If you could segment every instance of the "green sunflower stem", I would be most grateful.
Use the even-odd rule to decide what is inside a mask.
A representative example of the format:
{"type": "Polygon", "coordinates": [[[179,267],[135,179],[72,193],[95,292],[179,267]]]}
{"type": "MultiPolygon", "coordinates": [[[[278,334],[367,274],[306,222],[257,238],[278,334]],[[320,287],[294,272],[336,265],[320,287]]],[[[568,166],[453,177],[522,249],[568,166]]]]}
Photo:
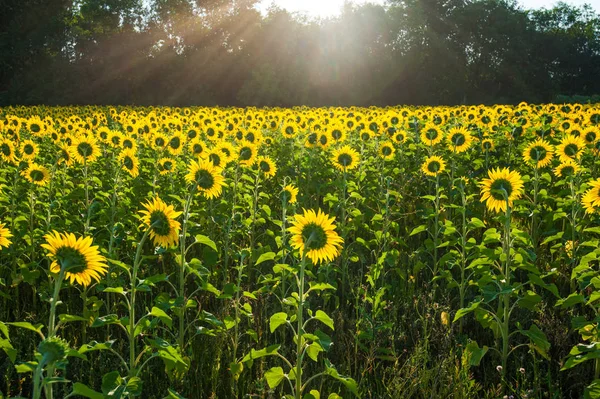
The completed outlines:
{"type": "Polygon", "coordinates": [[[297,282],[299,291],[297,315],[297,337],[296,360],[295,381],[296,385],[295,390],[295,399],[302,399],[302,355],[303,337],[304,333],[303,328],[303,319],[304,297],[304,279],[306,259],[306,253],[304,253],[300,265],[299,277],[297,282]]]}
{"type": "Polygon", "coordinates": [[[181,263],[179,271],[179,289],[178,296],[181,296],[183,300],[181,311],[179,319],[178,343],[182,353],[185,343],[185,311],[186,307],[185,296],[185,280],[186,274],[185,265],[186,263],[185,258],[187,249],[186,244],[187,226],[189,218],[189,211],[196,189],[196,185],[194,185],[187,197],[184,207],[182,230],[182,234],[180,240],[181,257],[180,261],[181,263]]]}
{"type": "Polygon", "coordinates": [[[135,349],[135,300],[136,296],[137,274],[141,261],[141,256],[144,244],[151,230],[152,226],[145,230],[145,232],[137,247],[133,265],[131,280],[131,296],[129,312],[129,348],[129,371],[132,377],[135,375],[136,352],[135,349]]]}
{"type": "Polygon", "coordinates": [[[84,158],[84,166],[83,170],[84,178],[85,203],[86,207],[86,218],[84,228],[84,234],[88,233],[90,227],[91,211],[91,206],[89,198],[89,188],[88,173],[87,158],[84,158]]]}
{"type": "MultiPolygon", "coordinates": [[[[503,382],[506,385],[507,362],[509,354],[509,337],[510,301],[510,294],[506,293],[505,294],[501,294],[502,308],[503,315],[501,328],[502,344],[502,369],[501,373],[503,382]]],[[[506,199],[506,208],[504,226],[504,250],[506,258],[504,272],[505,287],[509,287],[511,283],[510,280],[511,274],[511,260],[510,256],[511,246],[510,232],[511,228],[511,208],[509,202],[507,193],[505,191],[506,199]]]]}
{"type": "MultiPolygon", "coordinates": [[[[55,320],[56,318],[56,306],[58,302],[59,298],[59,294],[65,275],[65,267],[61,265],[59,273],[54,283],[54,289],[52,299],[51,301],[50,314],[48,325],[48,338],[53,338],[56,334],[55,320]]],[[[46,399],[53,399],[53,388],[51,384],[45,385],[42,383],[46,392],[46,399]]],[[[49,366],[47,370],[47,376],[52,377],[54,373],[54,367],[49,366]]],[[[38,380],[43,377],[42,370],[39,370],[38,380]]],[[[39,387],[38,389],[38,396],[36,396],[34,391],[34,398],[39,398],[39,387]]],[[[34,383],[34,385],[38,383],[37,379],[34,383]]],[[[38,371],[36,368],[36,374],[38,371]]],[[[34,389],[35,392],[35,386],[34,389]]]]}

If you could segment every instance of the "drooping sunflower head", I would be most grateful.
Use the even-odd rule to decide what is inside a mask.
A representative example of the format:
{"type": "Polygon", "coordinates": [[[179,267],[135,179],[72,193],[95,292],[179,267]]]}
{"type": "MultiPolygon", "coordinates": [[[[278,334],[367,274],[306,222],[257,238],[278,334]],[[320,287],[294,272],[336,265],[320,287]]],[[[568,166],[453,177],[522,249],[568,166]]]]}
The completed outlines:
{"type": "Polygon", "coordinates": [[[507,204],[512,207],[513,201],[519,198],[523,192],[523,181],[520,174],[515,171],[511,171],[507,168],[498,168],[488,171],[488,178],[483,179],[481,183],[481,201],[486,203],[487,208],[491,211],[499,212],[507,210],[507,204]]]}
{"type": "Polygon", "coordinates": [[[77,237],[71,233],[61,233],[54,231],[44,236],[46,242],[40,246],[48,251],[48,256],[52,262],[49,269],[53,273],[59,273],[62,268],[65,272],[65,279],[68,279],[72,283],[76,282],[86,287],[90,285],[93,280],[100,281],[101,277],[107,272],[106,258],[99,253],[98,246],[92,246],[92,237],[77,237]]]}
{"type": "Polygon", "coordinates": [[[316,212],[313,210],[304,210],[302,214],[295,215],[289,230],[292,235],[290,242],[292,247],[300,252],[301,256],[307,256],[313,263],[317,264],[324,261],[331,262],[339,255],[342,247],[343,239],[336,232],[334,222],[335,218],[331,218],[320,210],[316,212]]]}
{"type": "Polygon", "coordinates": [[[566,135],[560,143],[556,148],[556,153],[562,163],[563,162],[569,159],[573,160],[577,160],[582,154],[585,148],[586,144],[585,140],[581,137],[566,135]]]}
{"type": "Polygon", "coordinates": [[[445,171],[445,162],[441,157],[437,156],[431,156],[426,159],[421,168],[424,173],[429,176],[437,176],[445,171]]]}
{"type": "Polygon", "coordinates": [[[150,237],[153,241],[155,245],[167,248],[177,246],[179,239],[180,223],[176,219],[182,212],[175,211],[172,205],[168,205],[157,196],[152,200],[142,205],[146,209],[139,211],[142,215],[140,228],[148,228],[150,237]]]}
{"type": "Polygon", "coordinates": [[[297,201],[297,197],[299,190],[298,188],[293,185],[289,184],[285,186],[284,186],[281,192],[280,196],[283,203],[287,205],[288,204],[295,204],[297,201]]]}
{"type": "Polygon", "coordinates": [[[5,224],[1,223],[0,224],[0,250],[4,247],[8,247],[11,243],[12,242],[8,239],[12,237],[12,235],[7,227],[5,227],[5,224]]]}
{"type": "Polygon", "coordinates": [[[334,166],[338,169],[342,171],[354,169],[358,166],[360,154],[348,145],[346,145],[333,151],[331,159],[334,166]]]}
{"type": "Polygon", "coordinates": [[[454,127],[449,130],[447,138],[448,142],[448,146],[450,150],[456,153],[460,153],[465,151],[469,149],[473,140],[471,135],[467,129],[463,127],[454,127]]]}
{"type": "Polygon", "coordinates": [[[553,155],[553,147],[547,142],[542,139],[538,139],[527,146],[523,151],[523,155],[525,162],[529,163],[536,167],[541,168],[549,165],[552,159],[553,155]]]}
{"type": "Polygon", "coordinates": [[[50,180],[50,174],[47,168],[44,167],[35,163],[31,163],[26,169],[21,172],[21,175],[29,182],[38,186],[45,186],[50,180]]]}
{"type": "Polygon", "coordinates": [[[270,157],[266,156],[259,156],[256,163],[259,171],[267,178],[274,177],[277,171],[277,168],[274,162],[270,157]]]}
{"type": "Polygon", "coordinates": [[[386,141],[379,145],[379,149],[378,152],[381,158],[385,160],[390,160],[394,158],[395,150],[394,146],[390,142],[386,141]]]}
{"type": "Polygon", "coordinates": [[[210,199],[212,198],[216,198],[221,195],[224,179],[222,175],[222,168],[214,165],[210,160],[205,159],[201,159],[197,161],[192,161],[188,167],[188,172],[185,178],[187,183],[196,185],[197,190],[204,196],[210,199]]]}

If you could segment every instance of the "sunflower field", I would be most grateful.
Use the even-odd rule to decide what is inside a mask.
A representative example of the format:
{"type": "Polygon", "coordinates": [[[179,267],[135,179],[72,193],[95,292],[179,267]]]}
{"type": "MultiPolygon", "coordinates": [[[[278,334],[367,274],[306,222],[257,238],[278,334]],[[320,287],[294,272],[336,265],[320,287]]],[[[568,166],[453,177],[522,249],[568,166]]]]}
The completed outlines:
{"type": "Polygon", "coordinates": [[[600,105],[522,104],[512,106],[296,108],[54,107],[11,107],[0,109],[0,397],[55,398],[401,398],[600,398],[600,105]]]}

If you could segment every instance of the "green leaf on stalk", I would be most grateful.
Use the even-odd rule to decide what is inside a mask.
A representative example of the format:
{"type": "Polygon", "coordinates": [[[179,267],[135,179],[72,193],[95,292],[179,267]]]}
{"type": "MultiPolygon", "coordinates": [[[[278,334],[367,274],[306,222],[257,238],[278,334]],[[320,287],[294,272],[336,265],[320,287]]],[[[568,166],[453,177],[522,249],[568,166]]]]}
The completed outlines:
{"type": "Polygon", "coordinates": [[[172,327],[172,318],[166,314],[163,310],[157,307],[153,307],[149,315],[153,316],[158,318],[170,328],[172,327]]]}
{"type": "Polygon", "coordinates": [[[544,333],[534,324],[527,330],[518,330],[521,334],[529,338],[534,349],[541,355],[548,360],[550,360],[548,353],[548,351],[550,348],[550,344],[547,339],[544,333]]]}
{"type": "Polygon", "coordinates": [[[324,324],[329,327],[333,330],[335,330],[334,323],[333,319],[328,315],[324,312],[318,309],[314,317],[314,318],[320,321],[324,324]]]}
{"type": "Polygon", "coordinates": [[[274,252],[268,252],[261,254],[255,263],[255,266],[260,264],[266,261],[270,261],[275,259],[276,255],[274,252]]]}
{"type": "Polygon", "coordinates": [[[270,329],[271,333],[272,333],[280,326],[286,323],[287,321],[287,314],[284,312],[280,312],[271,316],[269,321],[270,329]]]}
{"type": "Polygon", "coordinates": [[[82,383],[77,382],[73,384],[73,389],[70,395],[68,396],[75,395],[81,396],[83,397],[93,399],[104,399],[104,395],[103,394],[93,390],[86,385],[82,383]]]}
{"type": "Polygon", "coordinates": [[[409,236],[412,236],[420,233],[426,230],[427,228],[427,226],[425,225],[420,225],[412,230],[409,236]]]}
{"type": "Polygon", "coordinates": [[[265,372],[265,378],[270,388],[272,389],[277,387],[285,377],[285,373],[281,367],[274,367],[265,372]]]}
{"type": "Polygon", "coordinates": [[[469,313],[473,312],[476,309],[480,306],[481,302],[473,302],[469,307],[460,309],[456,312],[453,322],[455,322],[469,313]]]}
{"type": "Polygon", "coordinates": [[[207,246],[211,248],[216,252],[218,252],[216,244],[208,237],[203,235],[197,235],[195,236],[196,242],[197,242],[207,246]]]}
{"type": "Polygon", "coordinates": [[[471,341],[466,347],[466,350],[468,354],[468,362],[470,366],[479,366],[482,358],[487,352],[489,348],[487,346],[479,347],[475,341],[471,341]]]}

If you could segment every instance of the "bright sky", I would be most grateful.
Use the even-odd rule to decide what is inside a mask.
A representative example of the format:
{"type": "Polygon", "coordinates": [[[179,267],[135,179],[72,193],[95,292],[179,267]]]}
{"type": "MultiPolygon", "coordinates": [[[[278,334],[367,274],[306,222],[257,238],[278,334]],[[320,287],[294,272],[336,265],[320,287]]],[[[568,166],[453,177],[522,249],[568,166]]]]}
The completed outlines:
{"type": "MultiPolygon", "coordinates": [[[[278,6],[293,12],[298,12],[303,13],[310,17],[328,17],[338,15],[345,0],[262,0],[259,9],[264,12],[272,3],[278,6]]],[[[559,1],[557,0],[518,0],[526,8],[535,9],[544,7],[550,8],[559,1]]],[[[566,3],[579,6],[585,4],[590,4],[595,10],[600,11],[600,0],[565,0],[566,3]]],[[[352,2],[359,4],[368,2],[378,4],[383,4],[385,0],[355,0],[352,2]]]]}

